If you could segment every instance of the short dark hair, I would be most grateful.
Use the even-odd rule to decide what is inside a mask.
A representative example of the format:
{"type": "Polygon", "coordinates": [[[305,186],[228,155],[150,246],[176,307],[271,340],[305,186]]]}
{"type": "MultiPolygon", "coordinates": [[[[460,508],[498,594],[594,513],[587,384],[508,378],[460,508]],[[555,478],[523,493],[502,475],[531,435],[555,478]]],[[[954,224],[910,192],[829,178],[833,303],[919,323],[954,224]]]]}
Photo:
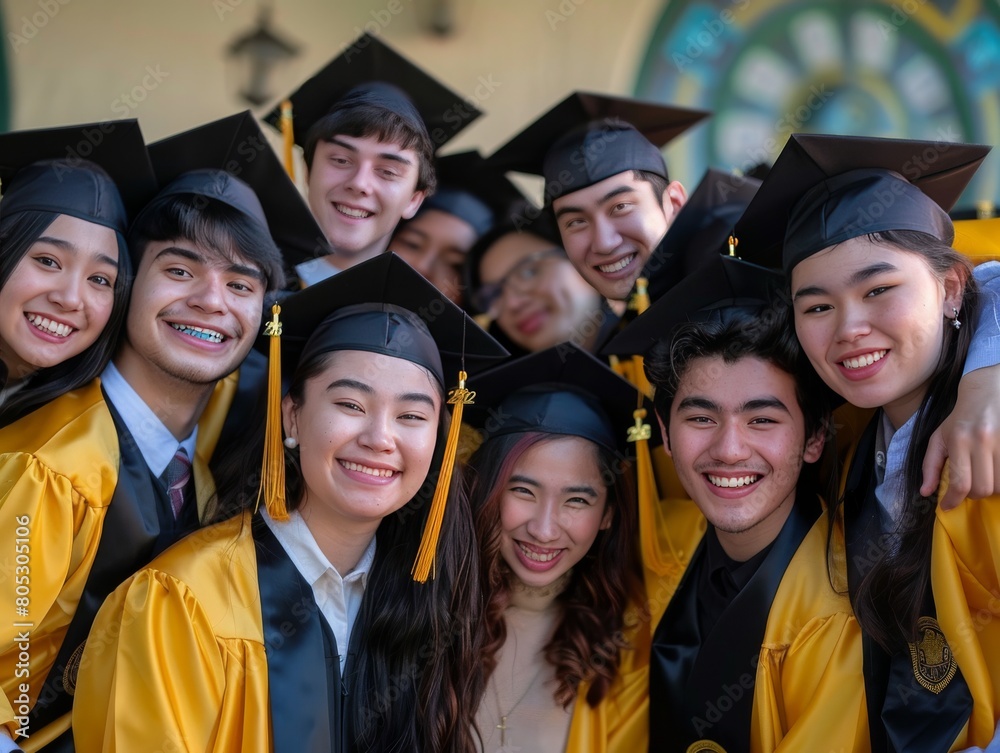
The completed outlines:
{"type": "Polygon", "coordinates": [[[269,233],[260,224],[230,205],[212,198],[191,194],[178,194],[158,197],[145,208],[129,231],[128,244],[133,256],[133,266],[136,270],[149,243],[180,239],[186,239],[218,253],[228,260],[250,262],[261,270],[268,293],[285,285],[282,255],[269,233]]]}
{"type": "Polygon", "coordinates": [[[811,437],[822,430],[832,408],[832,395],[809,363],[796,337],[791,308],[786,302],[780,300],[760,310],[730,309],[709,321],[687,323],[678,328],[670,341],[662,340],[656,343],[646,356],[644,362],[646,376],[654,387],[654,407],[667,427],[672,403],[680,383],[694,358],[721,357],[727,365],[746,357],[755,357],[770,363],[794,377],[799,406],[804,413],[806,436],[811,437]]]}
{"type": "Polygon", "coordinates": [[[366,103],[334,110],[315,123],[308,131],[303,149],[305,163],[310,170],[319,141],[330,141],[336,134],[359,138],[374,138],[381,142],[397,144],[404,149],[411,149],[418,154],[419,166],[416,189],[432,195],[437,183],[434,167],[434,147],[426,129],[417,130],[403,117],[382,107],[366,103]]]}
{"type": "Polygon", "coordinates": [[[648,182],[651,186],[658,202],[662,202],[663,197],[670,182],[669,178],[650,171],[640,170],[633,170],[633,179],[648,182]]]}

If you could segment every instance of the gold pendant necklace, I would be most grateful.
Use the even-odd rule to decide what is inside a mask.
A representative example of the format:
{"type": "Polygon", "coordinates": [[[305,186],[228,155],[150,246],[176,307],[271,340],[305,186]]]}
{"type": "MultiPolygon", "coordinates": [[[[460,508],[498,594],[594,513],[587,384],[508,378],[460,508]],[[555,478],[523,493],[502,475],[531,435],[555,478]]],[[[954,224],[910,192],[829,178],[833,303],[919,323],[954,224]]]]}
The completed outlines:
{"type": "Polygon", "coordinates": [[[498,685],[495,671],[490,679],[496,700],[498,718],[499,722],[495,727],[500,733],[500,745],[502,749],[506,744],[506,733],[509,728],[507,723],[509,718],[517,707],[526,697],[540,676],[545,667],[544,658],[541,665],[534,675],[521,695],[505,714],[502,711],[499,693],[498,685]]]}

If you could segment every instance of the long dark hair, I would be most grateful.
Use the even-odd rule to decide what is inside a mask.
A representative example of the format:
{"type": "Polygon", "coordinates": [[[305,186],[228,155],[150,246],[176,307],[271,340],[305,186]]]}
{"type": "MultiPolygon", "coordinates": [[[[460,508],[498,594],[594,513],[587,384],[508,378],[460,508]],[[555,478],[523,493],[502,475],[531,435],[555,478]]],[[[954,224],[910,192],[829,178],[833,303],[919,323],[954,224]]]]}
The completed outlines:
{"type": "MultiPolygon", "coordinates": [[[[608,508],[613,513],[610,528],[600,531],[588,554],[574,567],[569,585],[557,599],[563,612],[554,634],[544,649],[546,661],[556,668],[555,700],[566,707],[575,700],[580,682],[589,682],[586,701],[595,707],[606,695],[619,669],[619,649],[626,645],[622,635],[629,599],[642,604],[641,570],[635,546],[637,516],[630,464],[595,444],[595,460],[608,491],[608,508]]],[[[482,667],[485,681],[496,668],[498,652],[508,636],[503,614],[509,604],[513,576],[501,555],[501,506],[504,489],[518,459],[530,448],[542,442],[558,439],[560,435],[533,432],[498,436],[482,444],[469,464],[474,475],[470,495],[476,518],[476,536],[479,544],[481,581],[485,599],[482,667]]]]}
{"type": "MultiPolygon", "coordinates": [[[[132,275],[130,259],[124,238],[116,231],[118,250],[117,272],[113,292],[113,304],[109,320],[93,344],[81,353],[56,365],[40,369],[30,376],[30,383],[10,397],[0,408],[0,427],[5,426],[64,393],[85,385],[100,374],[115,352],[126,314],[132,275]]],[[[0,287],[4,286],[35,243],[60,214],[52,211],[26,210],[0,216],[0,287]]],[[[14,375],[4,374],[4,381],[14,375]]]]}
{"type": "MultiPolygon", "coordinates": [[[[481,605],[473,521],[460,470],[456,465],[441,530],[433,578],[423,585],[412,581],[411,572],[437,481],[450,420],[443,399],[437,441],[430,470],[420,490],[407,504],[381,521],[376,533],[376,552],[355,629],[361,637],[352,670],[349,718],[356,745],[366,751],[414,751],[468,753],[475,750],[474,726],[475,704],[481,692],[479,625],[481,605]]],[[[263,428],[245,452],[220,465],[217,478],[219,495],[212,519],[221,520],[255,506],[263,451],[263,428]]],[[[288,393],[297,405],[302,404],[306,382],[324,371],[335,353],[320,353],[299,365],[288,393]]],[[[305,489],[296,451],[285,448],[286,497],[289,510],[299,507],[305,489]]]]}
{"type": "Polygon", "coordinates": [[[895,532],[899,544],[894,555],[886,546],[861,581],[854,597],[854,609],[861,628],[889,652],[899,650],[916,638],[916,623],[922,612],[930,583],[930,556],[936,510],[936,493],[928,497],[921,496],[922,464],[930,437],[954,407],[979,305],[978,289],[971,273],[971,263],[946,243],[920,231],[882,231],[868,237],[872,242],[890,246],[919,255],[938,279],[954,268],[966,278],[960,315],[967,325],[958,330],[946,325],[940,357],[914,421],[914,426],[904,465],[904,513],[895,532]]]}

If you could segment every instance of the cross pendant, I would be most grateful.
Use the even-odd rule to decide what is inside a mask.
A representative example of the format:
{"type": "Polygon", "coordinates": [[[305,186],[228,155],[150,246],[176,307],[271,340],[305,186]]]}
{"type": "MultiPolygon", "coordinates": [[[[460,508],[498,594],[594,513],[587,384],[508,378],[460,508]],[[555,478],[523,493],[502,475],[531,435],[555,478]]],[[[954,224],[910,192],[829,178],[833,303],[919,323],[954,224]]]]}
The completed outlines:
{"type": "Polygon", "coordinates": [[[496,725],[496,729],[500,730],[500,744],[502,748],[505,744],[505,735],[507,728],[506,724],[507,720],[507,716],[500,716],[500,724],[496,725]]]}

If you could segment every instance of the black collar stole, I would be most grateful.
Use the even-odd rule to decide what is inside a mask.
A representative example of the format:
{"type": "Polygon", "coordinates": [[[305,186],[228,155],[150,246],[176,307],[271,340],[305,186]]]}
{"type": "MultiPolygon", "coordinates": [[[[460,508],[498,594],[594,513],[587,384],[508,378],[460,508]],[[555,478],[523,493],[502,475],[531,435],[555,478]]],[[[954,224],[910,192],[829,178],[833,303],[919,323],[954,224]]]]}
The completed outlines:
{"type": "Polygon", "coordinates": [[[134,573],[149,563],[161,548],[162,530],[160,508],[170,509],[165,490],[153,476],[121,417],[105,394],[104,400],[117,432],[120,451],[118,479],[102,523],[101,537],[80,599],[53,665],[47,676],[31,714],[31,728],[37,732],[70,710],[75,690],[77,674],[86,639],[98,611],[109,594],[134,573]]]}
{"type": "MultiPolygon", "coordinates": [[[[923,615],[918,622],[922,640],[890,656],[867,633],[863,633],[864,675],[872,753],[901,753],[948,750],[969,718],[972,707],[971,694],[937,621],[933,595],[928,588],[924,603],[923,615]]],[[[888,537],[883,536],[875,488],[877,483],[874,462],[876,435],[881,413],[876,413],[859,440],[845,483],[844,506],[848,585],[852,603],[861,580],[888,545],[888,537]]]]}
{"type": "Polygon", "coordinates": [[[654,635],[650,671],[650,751],[680,753],[699,751],[739,751],[748,750],[757,664],[772,602],[790,561],[804,538],[821,514],[820,502],[813,494],[797,499],[770,551],[759,568],[706,635],[702,635],[698,623],[698,592],[699,570],[705,566],[705,539],[699,546],[654,635]]]}
{"type": "Polygon", "coordinates": [[[255,515],[252,525],[256,553],[263,629],[268,670],[268,680],[274,753],[326,753],[346,751],[346,705],[348,690],[345,679],[341,677],[339,654],[333,633],[316,604],[311,587],[300,574],[262,518],[255,515]]]}

